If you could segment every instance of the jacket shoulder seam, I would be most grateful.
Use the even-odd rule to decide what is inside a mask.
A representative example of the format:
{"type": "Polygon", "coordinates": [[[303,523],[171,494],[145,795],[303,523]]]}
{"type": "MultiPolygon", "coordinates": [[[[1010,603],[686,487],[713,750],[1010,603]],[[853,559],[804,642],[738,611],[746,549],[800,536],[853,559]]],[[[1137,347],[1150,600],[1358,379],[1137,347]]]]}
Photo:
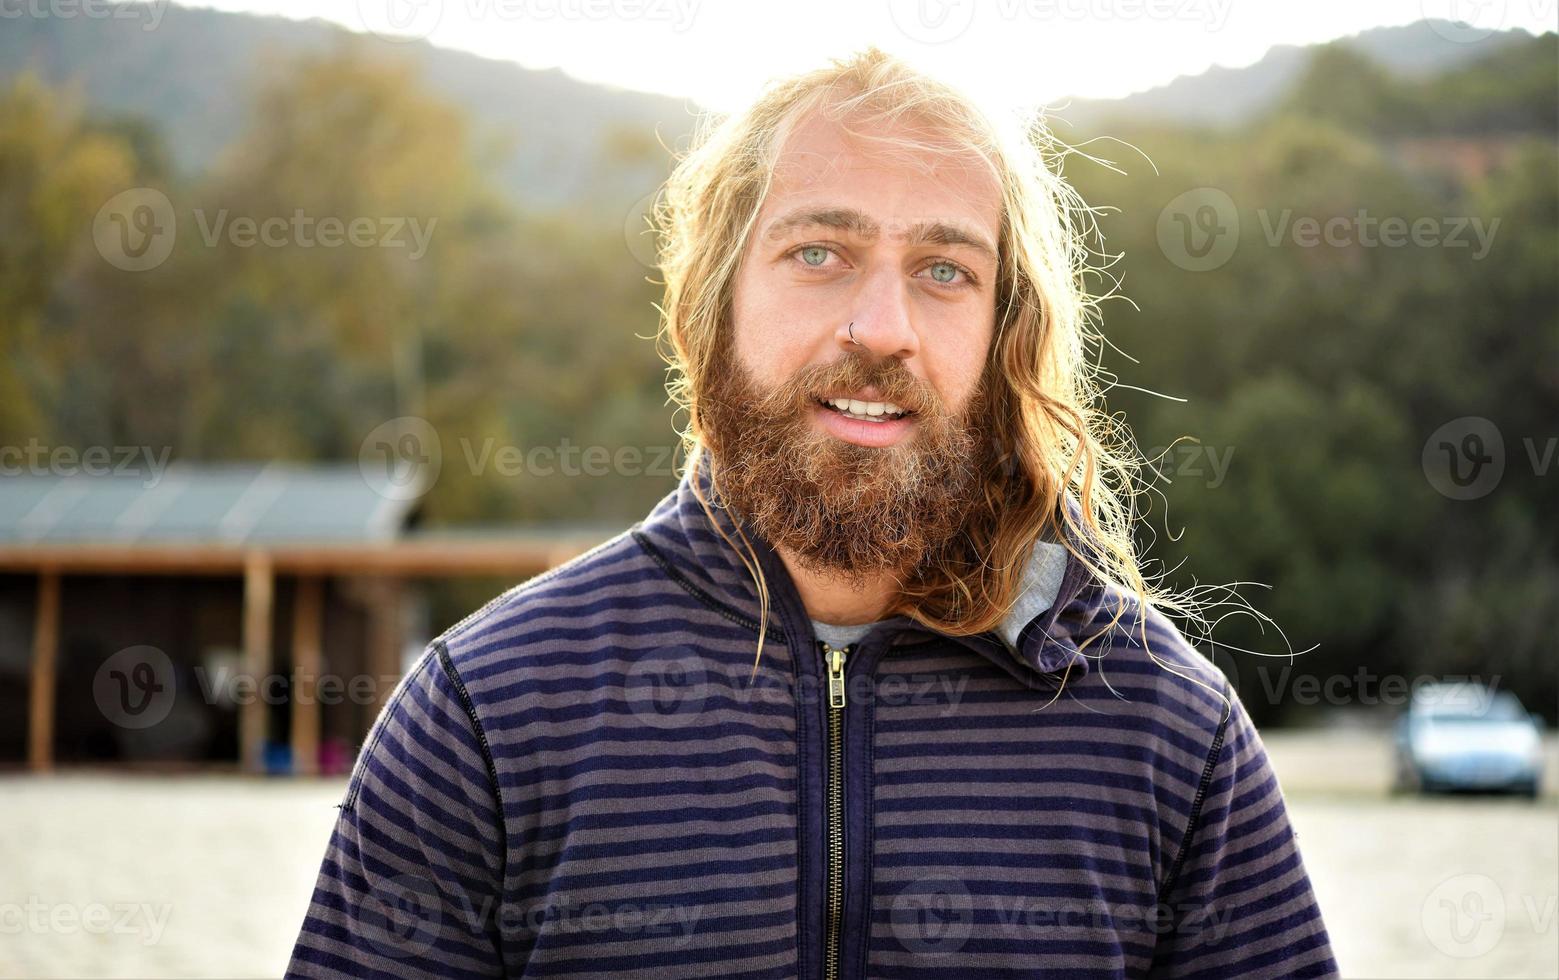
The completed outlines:
{"type": "MultiPolygon", "coordinates": [[[[1167,899],[1176,883],[1186,861],[1192,840],[1200,825],[1200,819],[1207,794],[1223,747],[1228,723],[1232,715],[1233,704],[1232,699],[1228,699],[1211,743],[1184,832],[1174,861],[1159,891],[1158,902],[1161,906],[1167,899]]],[[[1224,686],[1226,699],[1229,691],[1227,680],[1224,686]]]]}
{"type": "MultiPolygon", "coordinates": [[[[641,531],[634,529],[630,533],[645,552],[661,569],[665,574],[701,603],[715,613],[752,631],[758,632],[759,623],[731,608],[688,579],[641,531]]],[[[765,634],[767,638],[789,646],[783,630],[770,623],[765,634]]]]}
{"type": "Polygon", "coordinates": [[[506,877],[508,852],[505,810],[495,762],[488,739],[468,690],[452,660],[447,645],[442,639],[433,641],[442,671],[454,688],[476,736],[487,772],[497,808],[499,836],[499,886],[501,891],[506,877]]]}

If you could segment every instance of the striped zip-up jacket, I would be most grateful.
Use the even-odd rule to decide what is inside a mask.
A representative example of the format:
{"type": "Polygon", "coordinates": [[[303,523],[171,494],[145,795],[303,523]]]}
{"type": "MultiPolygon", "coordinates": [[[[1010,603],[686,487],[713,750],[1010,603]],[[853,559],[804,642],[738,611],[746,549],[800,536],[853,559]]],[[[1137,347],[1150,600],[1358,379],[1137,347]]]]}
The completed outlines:
{"type": "Polygon", "coordinates": [[[1009,645],[994,634],[949,638],[895,616],[843,651],[821,645],[782,561],[748,530],[771,595],[770,620],[755,673],[759,594],[738,554],[711,527],[686,478],[640,523],[576,559],[505,593],[436,639],[392,693],[357,757],[287,974],[296,977],[898,978],[1196,976],[1337,976],[1336,964],[1279,787],[1258,734],[1233,689],[1157,610],[1148,610],[1144,650],[1138,605],[1106,632],[1118,598],[1068,553],[1058,595],[1009,645]]]}

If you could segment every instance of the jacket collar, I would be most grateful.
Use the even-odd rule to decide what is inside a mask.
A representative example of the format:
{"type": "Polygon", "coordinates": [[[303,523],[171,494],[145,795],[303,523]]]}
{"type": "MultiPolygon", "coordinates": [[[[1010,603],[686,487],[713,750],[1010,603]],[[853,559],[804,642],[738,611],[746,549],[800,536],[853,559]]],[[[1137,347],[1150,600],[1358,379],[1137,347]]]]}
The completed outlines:
{"type": "MultiPolygon", "coordinates": [[[[1024,578],[1024,592],[996,630],[970,636],[947,637],[980,654],[1029,687],[1051,687],[1064,676],[1082,677],[1090,667],[1077,642],[1083,628],[1095,618],[1101,599],[1097,580],[1070,550],[1053,541],[1037,541],[1024,578]]],[[[746,549],[738,553],[710,521],[693,489],[692,476],[685,471],[676,489],[667,494],[633,530],[665,570],[706,603],[713,604],[730,617],[756,630],[760,615],[759,594],[744,560],[746,549]]],[[[733,512],[720,506],[711,493],[707,467],[700,467],[699,487],[729,539],[741,545],[738,528],[755,552],[770,594],[769,640],[782,640],[789,634],[811,635],[810,621],[787,568],[774,549],[733,512]]],[[[904,616],[895,616],[877,623],[872,632],[889,631],[892,644],[922,641],[939,634],[904,616]]],[[[1065,501],[1076,519],[1080,514],[1075,500],[1065,501]]]]}

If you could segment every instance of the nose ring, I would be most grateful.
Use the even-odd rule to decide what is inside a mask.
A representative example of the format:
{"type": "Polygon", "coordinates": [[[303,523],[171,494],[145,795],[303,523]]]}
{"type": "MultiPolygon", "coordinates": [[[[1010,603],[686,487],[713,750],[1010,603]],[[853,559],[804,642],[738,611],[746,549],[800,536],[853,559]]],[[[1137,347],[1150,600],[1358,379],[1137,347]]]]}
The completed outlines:
{"type": "Polygon", "coordinates": [[[853,321],[850,322],[848,329],[850,339],[855,345],[860,345],[860,342],[854,338],[853,333],[853,321]]]}

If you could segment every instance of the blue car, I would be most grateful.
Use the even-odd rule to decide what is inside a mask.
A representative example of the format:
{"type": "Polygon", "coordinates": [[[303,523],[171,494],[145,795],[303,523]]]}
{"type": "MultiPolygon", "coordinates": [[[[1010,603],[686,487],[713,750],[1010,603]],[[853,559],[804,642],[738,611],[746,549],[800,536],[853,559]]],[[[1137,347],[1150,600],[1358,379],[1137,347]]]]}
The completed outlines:
{"type": "Polygon", "coordinates": [[[1406,712],[1399,718],[1396,731],[1397,789],[1428,793],[1458,791],[1513,792],[1536,798],[1540,790],[1542,768],[1541,718],[1526,711],[1515,694],[1468,683],[1443,683],[1420,686],[1414,693],[1406,712]]]}

